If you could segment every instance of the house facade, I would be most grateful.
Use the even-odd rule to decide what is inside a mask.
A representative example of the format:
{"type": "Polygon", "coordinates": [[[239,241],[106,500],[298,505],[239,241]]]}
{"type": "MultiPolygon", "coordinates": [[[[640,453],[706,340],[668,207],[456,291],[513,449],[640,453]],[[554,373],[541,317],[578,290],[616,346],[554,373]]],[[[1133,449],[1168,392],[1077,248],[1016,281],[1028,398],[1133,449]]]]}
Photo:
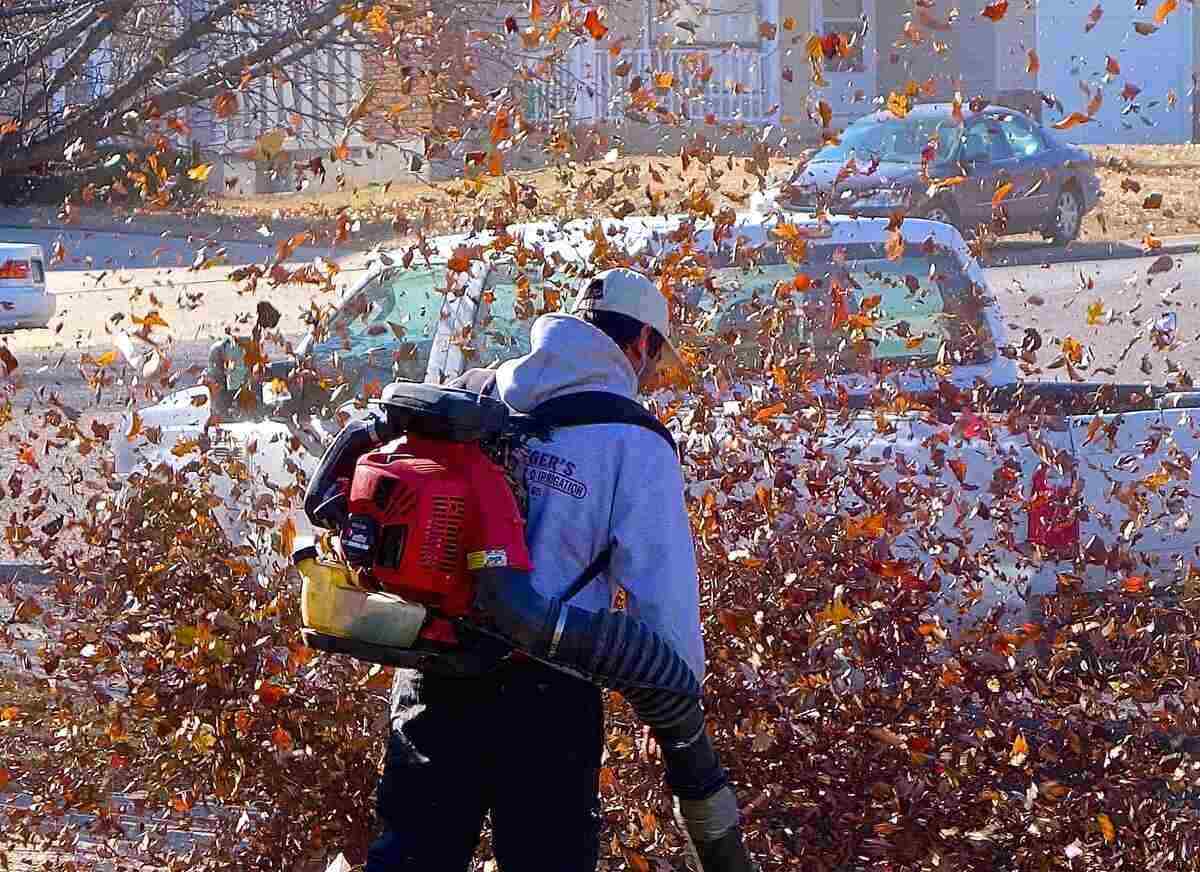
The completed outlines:
{"type": "MultiPolygon", "coordinates": [[[[1010,0],[1006,6],[996,0],[627,0],[603,6],[603,38],[577,40],[565,63],[550,73],[523,57],[519,61],[535,74],[525,77],[524,115],[534,122],[563,121],[583,130],[599,132],[631,153],[653,153],[689,136],[729,137],[731,128],[748,144],[770,124],[794,143],[820,140],[819,103],[827,104],[835,130],[880,107],[890,93],[916,88],[921,101],[981,96],[1053,121],[1074,111],[1090,113],[1093,121],[1061,132],[1064,138],[1082,143],[1191,142],[1196,128],[1192,80],[1200,48],[1200,16],[1183,2],[1150,31],[1157,4],[1099,4],[1069,0],[1010,0]],[[813,67],[808,48],[814,34],[827,40],[818,73],[813,67]]],[[[296,119],[289,107],[320,99],[345,114],[371,82],[386,96],[386,104],[413,107],[383,122],[373,117],[367,138],[352,138],[351,183],[394,177],[412,171],[411,149],[419,149],[420,100],[398,64],[342,49],[343,56],[328,58],[326,80],[306,90],[303,83],[260,82],[254,87],[291,89],[219,123],[208,122],[208,147],[222,150],[227,171],[255,179],[255,190],[288,190],[287,180],[265,178],[262,161],[237,169],[258,134],[296,119]],[[402,149],[372,147],[372,141],[400,138],[402,149]]],[[[339,131],[301,128],[286,144],[292,155],[320,154],[339,131]]],[[[496,88],[511,82],[511,69],[494,73],[496,88]]],[[[518,56],[522,41],[515,33],[509,37],[518,56]]],[[[517,15],[519,29],[531,24],[517,15]]]]}
{"type": "Polygon", "coordinates": [[[1200,49],[1200,33],[1191,3],[1180,5],[1154,33],[1141,35],[1134,24],[1152,22],[1154,9],[1109,8],[1093,21],[1093,3],[1012,0],[999,18],[996,3],[985,0],[701,0],[674,3],[650,0],[611,8],[605,41],[575,48],[569,77],[578,84],[567,107],[575,122],[596,125],[620,135],[629,150],[652,150],[663,139],[663,118],[690,127],[741,122],[753,129],[772,123],[816,138],[815,105],[821,100],[831,107],[835,129],[879,107],[889,94],[918,84],[920,100],[984,97],[1040,115],[1046,106],[1038,92],[1058,98],[1064,114],[1085,109],[1099,91],[1105,97],[1092,122],[1063,135],[1078,142],[1187,142],[1193,137],[1192,76],[1200,49]],[[840,49],[823,59],[819,81],[810,64],[807,44],[813,34],[842,42],[840,49]],[[636,84],[652,86],[651,105],[630,96],[636,84]],[[1139,91],[1133,100],[1121,96],[1127,81],[1139,91]],[[1122,74],[1112,75],[1108,57],[1116,58],[1122,74]]]}

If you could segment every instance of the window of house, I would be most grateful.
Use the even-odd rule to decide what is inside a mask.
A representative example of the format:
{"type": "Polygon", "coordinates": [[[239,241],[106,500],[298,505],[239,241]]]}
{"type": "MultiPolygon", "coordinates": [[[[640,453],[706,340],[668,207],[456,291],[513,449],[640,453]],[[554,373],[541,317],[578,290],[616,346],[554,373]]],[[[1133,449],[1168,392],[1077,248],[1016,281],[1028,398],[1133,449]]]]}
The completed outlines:
{"type": "Polygon", "coordinates": [[[823,0],[823,15],[822,36],[828,38],[841,35],[845,40],[847,53],[837,53],[831,59],[826,52],[826,71],[836,73],[862,72],[866,69],[863,51],[863,41],[860,35],[865,8],[865,0],[823,0]]]}
{"type": "Polygon", "coordinates": [[[676,4],[668,19],[669,25],[677,42],[705,44],[757,44],[760,40],[759,30],[761,18],[758,0],[685,0],[676,4]]]}

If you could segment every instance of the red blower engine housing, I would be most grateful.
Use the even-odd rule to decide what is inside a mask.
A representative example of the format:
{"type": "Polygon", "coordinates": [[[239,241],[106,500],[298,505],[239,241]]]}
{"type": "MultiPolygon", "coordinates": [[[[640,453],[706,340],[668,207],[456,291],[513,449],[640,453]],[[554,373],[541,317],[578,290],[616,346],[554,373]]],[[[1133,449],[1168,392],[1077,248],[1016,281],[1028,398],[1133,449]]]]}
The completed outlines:
{"type": "Polygon", "coordinates": [[[470,571],[492,565],[530,569],[522,521],[514,497],[502,471],[482,452],[478,442],[456,442],[410,435],[359,457],[350,485],[347,522],[340,541],[349,563],[379,588],[425,606],[445,618],[465,617],[471,610],[475,592],[470,571]]]}

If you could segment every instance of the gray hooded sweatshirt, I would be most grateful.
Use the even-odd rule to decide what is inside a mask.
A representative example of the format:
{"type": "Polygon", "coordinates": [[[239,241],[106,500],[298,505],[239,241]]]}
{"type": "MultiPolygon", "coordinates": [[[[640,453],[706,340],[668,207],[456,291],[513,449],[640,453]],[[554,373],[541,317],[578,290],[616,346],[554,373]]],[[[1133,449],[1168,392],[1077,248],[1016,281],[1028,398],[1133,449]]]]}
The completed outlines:
{"type": "MultiPolygon", "coordinates": [[[[680,464],[665,440],[645,428],[624,424],[594,424],[556,429],[548,441],[531,441],[524,470],[530,496],[527,535],[533,566],[533,584],[544,596],[560,596],[608,544],[614,547],[608,571],[595,579],[570,602],[593,612],[611,607],[618,586],[627,592],[627,611],[669,641],[702,681],[705,663],[699,616],[698,578],[694,547],[684,501],[684,486],[680,464]]],[[[538,317],[531,330],[531,354],[501,364],[495,374],[499,397],[513,409],[526,413],[553,397],[586,391],[604,391],[635,399],[638,379],[627,357],[608,336],[583,320],[562,313],[538,317]]],[[[483,372],[473,370],[458,381],[473,388],[483,372]]]]}

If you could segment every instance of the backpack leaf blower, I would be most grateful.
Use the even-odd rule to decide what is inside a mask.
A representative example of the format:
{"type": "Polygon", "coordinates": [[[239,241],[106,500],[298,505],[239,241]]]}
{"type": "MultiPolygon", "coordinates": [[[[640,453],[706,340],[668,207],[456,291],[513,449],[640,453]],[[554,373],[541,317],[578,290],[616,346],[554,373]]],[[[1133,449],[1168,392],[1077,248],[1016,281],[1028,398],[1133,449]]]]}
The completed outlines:
{"type": "Polygon", "coordinates": [[[638,620],[618,611],[591,612],[543,595],[532,586],[522,518],[506,473],[489,458],[482,445],[509,437],[521,424],[504,403],[466,391],[410,382],[391,385],[365,418],[348,423],[327,450],[305,493],[305,510],[313,525],[336,533],[344,558],[323,557],[311,545],[292,556],[303,580],[302,611],[304,640],[308,646],[373,662],[451,674],[478,671],[513,653],[621,692],[660,744],[671,789],[697,864],[703,872],[748,872],[753,869],[741,840],[736,799],[706,731],[697,678],[668,642],[638,620]]]}

